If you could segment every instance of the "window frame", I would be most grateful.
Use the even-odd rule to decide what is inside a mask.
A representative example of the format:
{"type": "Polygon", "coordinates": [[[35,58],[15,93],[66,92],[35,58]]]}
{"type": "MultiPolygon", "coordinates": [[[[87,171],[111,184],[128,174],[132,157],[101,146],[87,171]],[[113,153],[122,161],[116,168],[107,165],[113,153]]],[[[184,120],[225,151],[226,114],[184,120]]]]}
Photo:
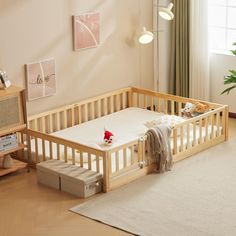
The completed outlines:
{"type": "MultiPolygon", "coordinates": [[[[236,26],[234,27],[229,27],[229,22],[228,18],[229,13],[229,9],[236,9],[236,4],[235,5],[231,5],[229,2],[229,0],[225,0],[225,4],[215,3],[214,2],[209,0],[208,3],[208,12],[210,12],[210,7],[224,7],[226,8],[226,12],[225,17],[226,17],[225,22],[225,26],[214,25],[210,25],[209,20],[208,18],[208,32],[210,35],[210,29],[221,29],[225,30],[224,41],[224,48],[221,49],[217,48],[211,48],[210,45],[210,36],[209,39],[209,50],[211,53],[224,54],[228,55],[232,55],[231,51],[229,51],[233,49],[231,47],[230,49],[228,44],[229,40],[229,31],[231,30],[235,31],[235,37],[236,35],[236,26]]],[[[236,2],[236,0],[234,1],[236,2]]],[[[236,42],[236,39],[235,40],[236,42]]]]}

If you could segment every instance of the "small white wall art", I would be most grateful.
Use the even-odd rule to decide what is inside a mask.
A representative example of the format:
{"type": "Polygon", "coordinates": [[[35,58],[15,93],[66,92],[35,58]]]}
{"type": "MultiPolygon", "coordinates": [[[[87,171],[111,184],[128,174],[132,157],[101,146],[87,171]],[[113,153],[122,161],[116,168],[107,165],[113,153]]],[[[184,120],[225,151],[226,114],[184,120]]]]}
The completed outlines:
{"type": "Polygon", "coordinates": [[[5,71],[1,71],[0,69],[0,80],[4,88],[5,89],[6,89],[11,86],[11,84],[10,80],[9,80],[6,72],[5,71]]]}
{"type": "Polygon", "coordinates": [[[86,14],[82,14],[74,16],[73,16],[74,36],[74,49],[75,51],[83,49],[96,47],[99,45],[100,41],[100,14],[98,13],[84,13],[86,14]]]}
{"type": "Polygon", "coordinates": [[[56,78],[55,63],[55,59],[48,59],[42,61],[26,64],[26,71],[27,77],[26,75],[27,85],[27,93],[28,101],[31,101],[37,99],[57,94],[56,93],[56,78]]]}

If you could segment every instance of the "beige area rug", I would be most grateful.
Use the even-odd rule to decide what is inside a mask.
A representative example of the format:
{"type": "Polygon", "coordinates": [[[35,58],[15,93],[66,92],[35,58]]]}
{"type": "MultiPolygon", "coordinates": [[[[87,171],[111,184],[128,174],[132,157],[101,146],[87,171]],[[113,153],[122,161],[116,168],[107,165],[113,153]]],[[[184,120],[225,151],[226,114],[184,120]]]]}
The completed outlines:
{"type": "Polygon", "coordinates": [[[163,174],[151,174],[109,193],[101,195],[80,205],[74,207],[70,210],[74,212],[115,227],[119,228],[137,235],[154,236],[196,236],[198,235],[231,236],[236,236],[236,138],[200,153],[176,164],[171,172],[163,174]]]}

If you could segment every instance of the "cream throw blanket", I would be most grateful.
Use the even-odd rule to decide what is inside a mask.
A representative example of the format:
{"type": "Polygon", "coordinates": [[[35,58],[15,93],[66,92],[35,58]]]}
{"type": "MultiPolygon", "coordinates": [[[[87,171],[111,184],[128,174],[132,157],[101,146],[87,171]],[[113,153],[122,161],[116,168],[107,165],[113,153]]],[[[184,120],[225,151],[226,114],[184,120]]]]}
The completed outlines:
{"type": "Polygon", "coordinates": [[[160,172],[171,170],[172,164],[172,156],[170,144],[171,127],[167,125],[163,125],[161,124],[148,130],[146,134],[147,136],[147,150],[152,159],[157,163],[157,170],[160,172]]]}

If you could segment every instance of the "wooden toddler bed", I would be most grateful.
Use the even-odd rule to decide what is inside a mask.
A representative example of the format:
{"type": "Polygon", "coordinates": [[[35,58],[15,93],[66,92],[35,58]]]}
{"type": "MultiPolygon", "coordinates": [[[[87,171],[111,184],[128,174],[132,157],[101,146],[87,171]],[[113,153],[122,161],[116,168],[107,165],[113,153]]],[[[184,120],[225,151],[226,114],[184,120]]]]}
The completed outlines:
{"type": "MultiPolygon", "coordinates": [[[[150,161],[146,153],[145,133],[147,129],[144,124],[149,121],[157,119],[165,114],[181,116],[181,110],[187,102],[196,103],[198,100],[176,96],[133,87],[119,90],[86,100],[36,115],[28,118],[28,135],[29,137],[28,148],[31,158],[30,162],[34,165],[39,162],[51,159],[59,159],[103,174],[103,190],[106,192],[129,182],[154,170],[155,164],[150,161]],[[113,131],[117,139],[112,146],[102,146],[102,142],[104,126],[113,131]]],[[[178,161],[219,143],[228,139],[228,106],[199,101],[208,105],[209,111],[193,118],[185,119],[173,126],[173,132],[171,140],[171,144],[174,162],[178,161]]]]}

